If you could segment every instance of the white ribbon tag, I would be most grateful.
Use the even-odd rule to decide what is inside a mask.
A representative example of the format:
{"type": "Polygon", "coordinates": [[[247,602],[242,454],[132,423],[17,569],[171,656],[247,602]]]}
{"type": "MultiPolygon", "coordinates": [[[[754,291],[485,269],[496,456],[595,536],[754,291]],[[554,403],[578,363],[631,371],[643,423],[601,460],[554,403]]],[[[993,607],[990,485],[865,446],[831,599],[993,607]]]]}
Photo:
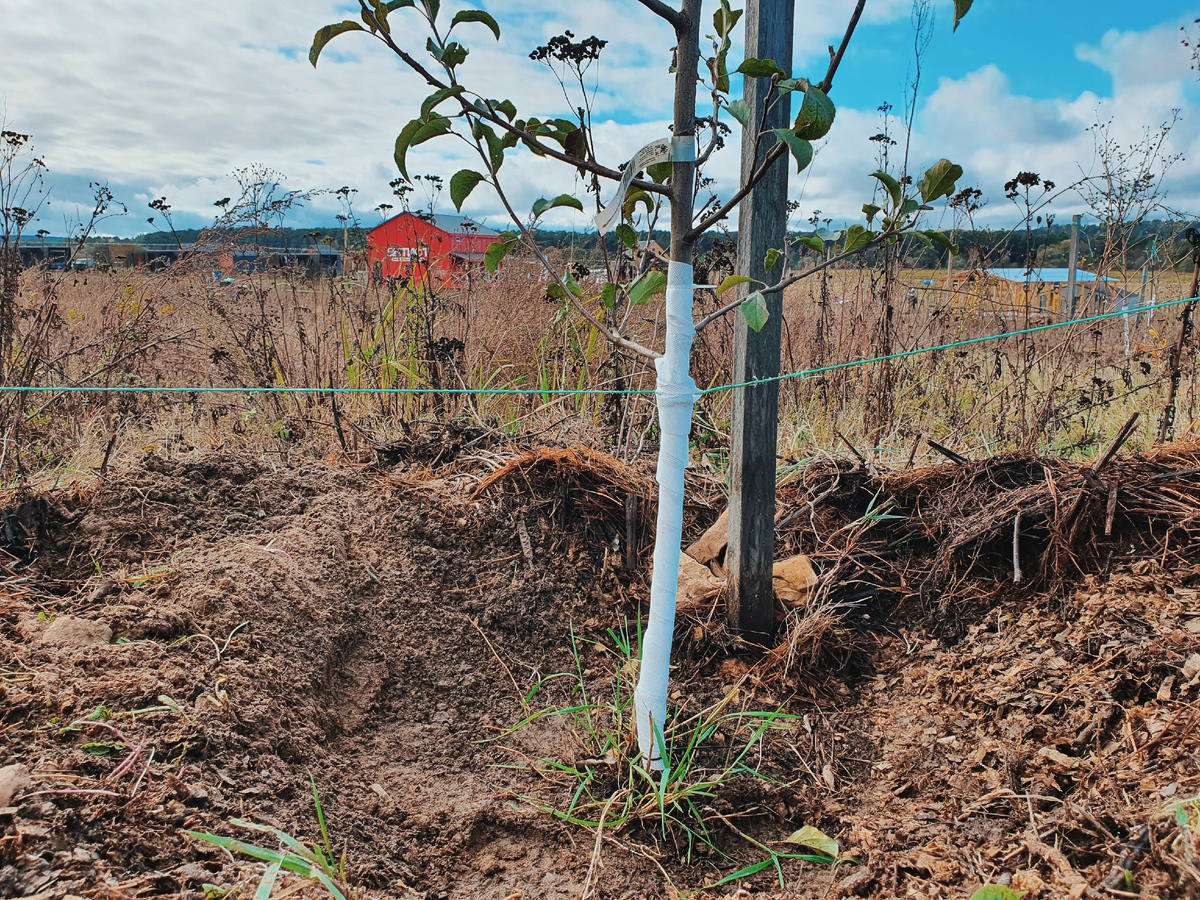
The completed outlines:
{"type": "Polygon", "coordinates": [[[625,167],[614,198],[595,218],[600,235],[606,234],[618,222],[627,191],[636,173],[649,166],[672,161],[694,161],[696,144],[694,136],[686,136],[679,138],[665,138],[654,141],[637,151],[625,167]]]}

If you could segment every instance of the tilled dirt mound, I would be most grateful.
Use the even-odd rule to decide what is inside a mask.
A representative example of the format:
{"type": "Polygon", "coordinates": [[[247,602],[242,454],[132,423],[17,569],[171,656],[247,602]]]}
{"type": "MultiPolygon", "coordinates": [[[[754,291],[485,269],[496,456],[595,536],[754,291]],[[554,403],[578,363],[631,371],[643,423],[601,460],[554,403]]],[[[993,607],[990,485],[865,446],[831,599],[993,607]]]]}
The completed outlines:
{"type": "MultiPolygon", "coordinates": [[[[0,607],[0,767],[0,806],[0,896],[204,896],[204,885],[250,890],[263,868],[182,836],[185,829],[251,837],[227,824],[233,816],[268,824],[306,841],[318,837],[309,777],[320,791],[334,846],[346,852],[349,881],[365,897],[577,898],[593,860],[595,834],[536,812],[518,798],[534,796],[566,806],[563,789],[523,768],[533,759],[576,761],[581,748],[562,717],[549,717],[488,743],[529,714],[521,696],[542,681],[536,704],[568,706],[570,679],[543,680],[580,667],[600,691],[614,674],[586,645],[634,615],[645,588],[623,570],[605,535],[563,526],[535,502],[522,511],[473,496],[478,477],[426,482],[311,465],[291,469],[222,456],[183,464],[153,460],[82,495],[48,498],[10,551],[31,561],[12,563],[0,607]]],[[[768,842],[810,823],[839,839],[850,858],[834,872],[790,862],[783,892],[770,868],[741,883],[765,896],[966,897],[983,882],[1007,882],[1045,897],[1082,896],[1101,888],[1124,859],[1116,889],[1170,897],[1195,896],[1175,806],[1199,794],[1200,608],[1191,571],[1166,573],[1140,562],[1135,569],[1045,603],[1022,599],[962,612],[955,639],[909,615],[904,626],[864,620],[854,665],[843,672],[801,671],[809,702],[793,702],[794,730],[765,749],[759,764],[782,785],[765,796],[760,783],[731,787],[724,804],[744,799],[762,813],[743,829],[768,842]]],[[[595,897],[654,897],[714,882],[738,866],[709,860],[686,866],[670,838],[617,828],[592,878],[595,897]]],[[[682,693],[718,697],[745,676],[742,701],[768,709],[785,695],[738,660],[688,654],[704,644],[703,627],[687,625],[676,675],[682,693]]]]}

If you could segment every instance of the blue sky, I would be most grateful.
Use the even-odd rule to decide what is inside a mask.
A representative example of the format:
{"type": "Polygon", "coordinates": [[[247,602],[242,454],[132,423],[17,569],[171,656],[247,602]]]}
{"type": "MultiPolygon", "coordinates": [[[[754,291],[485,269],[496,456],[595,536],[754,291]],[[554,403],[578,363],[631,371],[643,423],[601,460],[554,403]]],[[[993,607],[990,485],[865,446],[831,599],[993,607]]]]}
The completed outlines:
{"type": "MultiPolygon", "coordinates": [[[[425,94],[379,44],[351,35],[337,39],[314,72],[304,57],[313,32],[350,8],[339,0],[294,0],[285,11],[259,0],[207,0],[202,4],[164,4],[155,0],[99,0],[75,7],[67,20],[46,16],[42,0],[5,0],[4,28],[0,30],[0,107],[10,126],[32,134],[49,167],[53,196],[40,224],[56,232],[86,198],[88,181],[106,180],[131,214],[105,223],[113,234],[147,231],[148,201],[166,195],[181,226],[211,221],[212,202],[233,192],[228,172],[258,161],[286,174],[289,189],[357,187],[356,207],[364,223],[378,221],[374,206],[391,200],[393,139],[425,94]]],[[[1200,16],[1200,1],[1162,0],[1133,4],[1102,0],[979,0],[956,34],[951,32],[952,0],[934,0],[936,22],[926,58],[913,138],[914,166],[947,156],[966,168],[965,182],[979,186],[991,200],[983,215],[993,222],[1010,221],[1015,213],[1001,195],[1003,181],[1027,167],[1066,185],[1094,170],[1093,121],[1111,119],[1114,139],[1129,144],[1180,109],[1167,149],[1183,156],[1163,179],[1171,207],[1200,214],[1200,88],[1178,30],[1200,16]]],[[[603,160],[615,166],[642,144],[665,133],[670,112],[669,31],[634,0],[594,0],[571,3],[528,0],[483,0],[505,29],[499,44],[479,25],[464,33],[474,50],[465,68],[467,83],[505,85],[524,113],[563,114],[568,107],[550,76],[527,58],[528,50],[565,29],[606,38],[594,129],[603,160]]],[[[810,170],[790,185],[804,217],[816,209],[840,222],[850,221],[870,192],[878,105],[886,101],[900,107],[912,57],[911,0],[871,0],[834,89],[839,119],[810,170]]],[[[827,45],[838,42],[854,0],[798,1],[795,74],[816,78],[824,72],[827,45]]],[[[524,154],[504,167],[510,193],[526,209],[537,196],[579,189],[573,173],[524,154]]],[[[449,175],[471,161],[449,142],[428,144],[413,152],[413,171],[449,175]]],[[[325,196],[293,217],[297,227],[332,223],[337,204],[325,196]]],[[[503,224],[500,203],[481,187],[464,210],[492,224],[503,224]]],[[[710,172],[727,194],[738,169],[735,147],[715,156],[710,172]]],[[[1083,198],[1069,193],[1056,201],[1056,214],[1087,210],[1083,198]]],[[[404,36],[419,54],[425,38],[415,32],[404,36]]],[[[565,213],[555,225],[585,227],[565,213]]],[[[463,4],[445,0],[447,14],[463,4]]]]}

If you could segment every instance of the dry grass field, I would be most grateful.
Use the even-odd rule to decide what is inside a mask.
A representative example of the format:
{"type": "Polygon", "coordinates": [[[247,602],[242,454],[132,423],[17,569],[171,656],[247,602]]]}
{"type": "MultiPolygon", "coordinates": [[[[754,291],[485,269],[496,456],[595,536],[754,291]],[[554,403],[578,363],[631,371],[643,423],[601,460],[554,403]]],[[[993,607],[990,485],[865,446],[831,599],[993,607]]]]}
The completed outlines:
{"type": "MultiPolygon", "coordinates": [[[[808,554],[821,579],[805,603],[778,607],[775,645],[756,657],[726,628],[720,587],[681,602],[671,680],[670,780],[639,779],[629,711],[653,540],[655,416],[652,377],[646,363],[612,352],[516,265],[502,283],[440,294],[274,271],[219,281],[202,261],[156,272],[25,273],[17,372],[38,393],[5,393],[0,588],[0,895],[49,899],[134,897],[562,900],[651,897],[966,898],[990,884],[1029,898],[1194,897],[1200,889],[1200,461],[1195,348],[1183,355],[1173,444],[1155,446],[1180,309],[1017,335],[1055,319],[994,308],[938,286],[936,273],[838,270],[802,283],[785,297],[784,371],[819,370],[783,383],[776,555],[808,554]],[[185,388],[172,393],[62,393],[65,387],[185,388]],[[1100,455],[1136,411],[1141,416],[1117,454],[1100,455]],[[255,388],[321,388],[320,392],[254,393],[255,388]]],[[[685,542],[705,532],[725,505],[730,394],[717,390],[698,404],[685,511],[685,542]]],[[[699,339],[692,374],[706,388],[729,383],[732,327],[719,322],[699,339]]],[[[634,310],[634,329],[651,344],[662,330],[659,300],[634,310]]],[[[1157,300],[1176,299],[1189,283],[1162,281],[1157,300]]]]}

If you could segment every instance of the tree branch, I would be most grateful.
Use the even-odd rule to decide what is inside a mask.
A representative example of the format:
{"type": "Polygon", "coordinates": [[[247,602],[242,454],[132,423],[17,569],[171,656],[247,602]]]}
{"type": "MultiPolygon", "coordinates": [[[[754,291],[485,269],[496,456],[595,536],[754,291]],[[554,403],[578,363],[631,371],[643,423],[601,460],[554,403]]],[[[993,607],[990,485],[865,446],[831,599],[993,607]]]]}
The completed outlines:
{"type": "Polygon", "coordinates": [[[826,74],[820,85],[822,91],[828,95],[832,87],[833,80],[863,12],[867,0],[858,0],[856,7],[852,15],[840,46],[832,58],[826,74]]]}
{"type": "Polygon", "coordinates": [[[662,0],[639,0],[640,3],[648,9],[665,20],[678,32],[684,21],[681,13],[670,6],[662,0]]]}
{"type": "MultiPolygon", "coordinates": [[[[781,281],[775,285],[761,288],[756,292],[764,295],[778,293],[793,285],[838,263],[862,253],[889,237],[904,232],[894,230],[879,233],[871,242],[849,253],[842,253],[781,281]]],[[[744,304],[749,298],[749,296],[730,303],[702,318],[695,326],[697,333],[719,318],[744,304]]]]}

